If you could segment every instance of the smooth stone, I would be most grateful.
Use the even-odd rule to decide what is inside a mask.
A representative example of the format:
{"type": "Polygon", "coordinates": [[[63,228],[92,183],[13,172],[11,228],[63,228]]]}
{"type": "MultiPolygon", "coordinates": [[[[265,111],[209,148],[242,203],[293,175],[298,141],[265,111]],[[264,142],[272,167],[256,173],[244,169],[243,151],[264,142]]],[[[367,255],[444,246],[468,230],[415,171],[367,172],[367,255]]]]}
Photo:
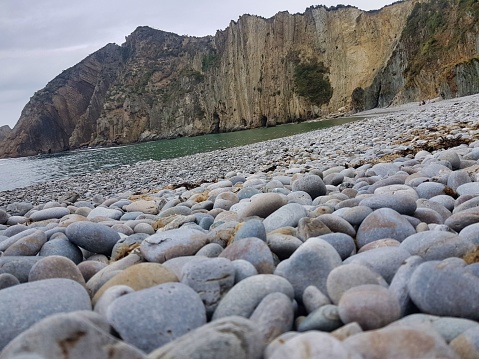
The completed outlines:
{"type": "Polygon", "coordinates": [[[454,214],[458,213],[467,209],[471,209],[479,207],[479,196],[473,197],[469,195],[464,195],[466,196],[461,196],[457,198],[454,204],[455,206],[452,213],[454,214]]]}
{"type": "Polygon", "coordinates": [[[459,236],[469,241],[474,245],[479,245],[479,223],[474,223],[464,228],[459,232],[459,236]]]}
{"type": "Polygon", "coordinates": [[[157,202],[153,200],[138,200],[124,206],[124,210],[127,212],[140,212],[148,214],[157,215],[159,212],[159,207],[157,202]]]}
{"type": "Polygon", "coordinates": [[[379,163],[374,165],[371,169],[374,173],[381,177],[384,177],[392,175],[396,173],[399,169],[399,165],[395,163],[379,163]]]}
{"type": "Polygon", "coordinates": [[[76,264],[79,264],[83,259],[83,255],[79,247],[74,244],[67,239],[59,238],[54,238],[46,242],[41,248],[38,254],[41,256],[45,256],[58,255],[63,256],[71,260],[76,264]]]}
{"type": "Polygon", "coordinates": [[[417,193],[415,189],[407,185],[399,184],[392,184],[394,185],[389,185],[381,187],[378,188],[374,190],[374,195],[383,195],[387,194],[392,195],[398,195],[411,196],[417,199],[419,198],[417,193]]]}
{"type": "Polygon", "coordinates": [[[336,215],[344,219],[354,226],[360,225],[366,217],[374,211],[370,207],[359,205],[358,206],[347,208],[342,208],[335,211],[335,215],[336,215]]]}
{"type": "Polygon", "coordinates": [[[225,210],[229,210],[231,206],[239,202],[239,199],[236,193],[230,192],[223,192],[218,195],[214,201],[213,209],[214,208],[221,208],[225,210]]]}
{"type": "Polygon", "coordinates": [[[298,332],[304,332],[312,330],[317,330],[327,332],[331,332],[339,328],[344,325],[339,316],[338,306],[329,304],[321,307],[311,313],[299,324],[298,328],[298,332]]]}
{"type": "Polygon", "coordinates": [[[302,297],[302,302],[307,312],[310,313],[314,311],[323,306],[331,303],[330,299],[324,294],[315,286],[308,286],[304,291],[302,297]]]}
{"type": "Polygon", "coordinates": [[[150,224],[146,223],[139,223],[133,228],[134,233],[142,233],[146,234],[151,235],[155,234],[156,231],[155,230],[150,224]]]}
{"type": "Polygon", "coordinates": [[[244,187],[237,193],[239,200],[241,200],[253,197],[253,196],[261,193],[258,189],[251,187],[244,187]]]}
{"type": "Polygon", "coordinates": [[[238,215],[243,218],[257,216],[261,218],[265,218],[287,203],[287,201],[285,197],[275,193],[261,193],[255,195],[251,197],[251,202],[247,204],[244,208],[242,208],[238,211],[238,215]]]}
{"type": "Polygon", "coordinates": [[[110,255],[114,246],[120,238],[119,233],[107,226],[102,224],[84,221],[76,222],[69,225],[66,230],[66,235],[71,242],[82,248],[94,253],[110,255]]]}
{"type": "Polygon", "coordinates": [[[441,151],[436,154],[435,157],[440,160],[449,162],[453,170],[456,170],[460,168],[461,159],[460,158],[457,152],[453,150],[444,150],[446,151],[441,151]]]}
{"type": "Polygon", "coordinates": [[[462,195],[470,195],[475,196],[479,195],[479,182],[469,182],[471,183],[466,183],[459,186],[456,190],[457,194],[461,196],[462,195]]]}
{"type": "Polygon", "coordinates": [[[352,237],[356,237],[356,231],[351,224],[339,216],[332,214],[325,214],[318,217],[332,232],[337,232],[346,234],[352,237]]]}
{"type": "Polygon", "coordinates": [[[275,268],[273,256],[271,251],[267,244],[263,240],[253,237],[248,238],[244,238],[233,242],[225,248],[223,252],[218,256],[221,258],[226,258],[232,261],[239,259],[243,259],[246,260],[252,264],[260,274],[272,274],[275,268]]]}
{"type": "Polygon", "coordinates": [[[141,253],[147,261],[153,262],[162,263],[169,259],[181,256],[186,256],[193,255],[202,247],[206,244],[207,238],[205,233],[199,230],[185,227],[157,233],[143,240],[139,248],[141,253]]]}
{"type": "Polygon", "coordinates": [[[435,202],[431,200],[423,199],[419,199],[416,201],[418,209],[425,208],[433,210],[438,213],[441,217],[442,219],[442,223],[449,217],[453,214],[445,207],[439,203],[435,202]]]}
{"type": "Polygon", "coordinates": [[[400,247],[407,251],[412,255],[416,255],[421,256],[425,261],[436,260],[440,260],[452,257],[463,257],[466,253],[474,248],[473,243],[467,239],[451,232],[435,231],[426,231],[411,235],[400,244],[400,247]]]}
{"type": "Polygon", "coordinates": [[[101,359],[119,359],[123,358],[140,359],[146,359],[145,355],[139,350],[120,341],[97,324],[102,321],[102,317],[92,319],[92,314],[86,315],[82,312],[73,312],[75,313],[56,314],[43,319],[14,339],[2,352],[1,358],[23,359],[51,358],[74,359],[92,358],[101,359]]]}
{"type": "Polygon", "coordinates": [[[6,210],[11,216],[23,216],[27,213],[33,208],[33,204],[28,202],[14,202],[7,205],[6,210]]]}
{"type": "Polygon", "coordinates": [[[34,264],[40,260],[46,257],[36,256],[0,256],[0,273],[8,273],[14,276],[22,283],[28,282],[28,276],[31,269],[34,264]]]}
{"type": "Polygon", "coordinates": [[[181,283],[187,285],[196,291],[199,295],[205,306],[207,315],[211,316],[215,310],[223,296],[232,288],[235,283],[235,269],[231,261],[225,258],[218,258],[208,259],[206,258],[201,261],[191,261],[186,263],[182,269],[181,283]]]}
{"type": "Polygon", "coordinates": [[[261,335],[253,322],[245,318],[235,316],[231,316],[214,321],[202,326],[163,346],[152,352],[148,357],[149,359],[180,358],[219,358],[252,359],[262,359],[263,346],[261,335]]]}
{"type": "Polygon", "coordinates": [[[479,206],[474,208],[466,209],[456,213],[454,213],[443,223],[456,232],[460,232],[464,228],[472,224],[479,222],[479,206]]]}
{"type": "Polygon", "coordinates": [[[317,197],[325,195],[327,191],[326,186],[320,176],[310,174],[306,174],[299,177],[299,178],[292,182],[292,191],[303,191],[307,193],[314,199],[317,197]]]}
{"type": "Polygon", "coordinates": [[[179,205],[174,207],[168,208],[165,209],[166,206],[162,209],[158,216],[160,218],[165,218],[170,216],[181,215],[187,216],[191,214],[192,211],[189,207],[179,205]]]}
{"type": "Polygon", "coordinates": [[[382,239],[371,242],[362,247],[361,248],[358,252],[358,253],[362,253],[366,251],[378,248],[389,247],[399,247],[400,243],[400,242],[394,239],[390,239],[386,238],[387,239],[382,239]]]}
{"type": "Polygon", "coordinates": [[[330,334],[339,340],[343,341],[347,338],[352,336],[363,332],[362,328],[355,322],[344,325],[330,333],[330,334]]]}
{"type": "Polygon", "coordinates": [[[206,313],[202,302],[198,294],[191,288],[181,283],[165,283],[153,287],[121,296],[110,304],[107,314],[108,321],[124,341],[148,353],[160,347],[201,326],[206,323],[206,313]]]}
{"type": "Polygon", "coordinates": [[[417,207],[416,202],[416,198],[411,196],[405,195],[398,195],[385,194],[381,195],[376,195],[364,199],[358,204],[361,206],[366,206],[374,210],[381,208],[390,208],[401,214],[409,215],[413,215],[417,207]]]}
{"type": "Polygon", "coordinates": [[[371,330],[380,328],[400,318],[401,312],[399,303],[395,296],[389,292],[387,288],[379,285],[369,284],[354,287],[349,289],[344,292],[339,301],[338,306],[339,315],[342,322],[346,324],[352,322],[356,322],[365,330],[371,330]]]}
{"type": "Polygon", "coordinates": [[[457,359],[457,357],[441,336],[428,326],[424,327],[420,326],[416,328],[412,327],[388,327],[377,330],[368,331],[354,335],[344,340],[344,345],[365,359],[381,358],[382,359],[405,358],[426,358],[457,359]]]}
{"type": "Polygon", "coordinates": [[[307,193],[303,191],[296,191],[294,192],[288,193],[287,196],[288,203],[297,203],[303,205],[312,205],[312,200],[311,196],[307,193]]]}
{"type": "Polygon", "coordinates": [[[8,237],[0,241],[0,251],[4,251],[9,247],[14,244],[18,241],[23,238],[31,235],[37,232],[39,232],[38,230],[34,228],[24,229],[21,227],[13,226],[15,227],[9,227],[4,233],[4,237],[8,237]],[[19,228],[18,234],[16,231],[12,231],[12,234],[8,233],[10,228],[12,228],[17,227],[18,230],[19,228]]]}
{"type": "Polygon", "coordinates": [[[269,353],[265,357],[265,359],[345,359],[362,359],[361,356],[348,348],[340,341],[329,334],[317,331],[309,331],[311,332],[302,333],[286,339],[281,339],[279,346],[273,341],[270,346],[275,345],[276,349],[268,351],[268,346],[265,350],[269,353]]]}
{"type": "Polygon", "coordinates": [[[359,248],[367,244],[376,240],[387,238],[395,239],[401,242],[406,238],[416,232],[414,228],[407,219],[406,219],[397,212],[389,208],[381,208],[372,213],[362,222],[357,231],[356,241],[359,248]]]}
{"type": "Polygon", "coordinates": [[[91,220],[97,218],[109,218],[114,220],[118,220],[122,217],[123,213],[122,211],[116,209],[101,207],[100,206],[91,210],[87,216],[87,219],[91,220]]]}
{"type": "Polygon", "coordinates": [[[106,290],[113,286],[125,285],[137,291],[155,286],[164,283],[175,282],[179,281],[176,275],[159,263],[140,263],[131,266],[123,270],[109,280],[99,288],[92,300],[93,306],[99,300],[106,290]]]}
{"type": "Polygon", "coordinates": [[[218,244],[224,248],[229,243],[233,241],[236,232],[238,227],[238,222],[234,221],[230,221],[226,222],[215,222],[211,227],[207,234],[207,243],[214,243],[218,244]]]}
{"type": "Polygon", "coordinates": [[[331,233],[329,234],[321,235],[320,238],[324,240],[334,247],[337,252],[340,256],[343,261],[356,253],[356,245],[354,239],[350,236],[344,233],[331,233]]]}
{"type": "Polygon", "coordinates": [[[446,194],[446,187],[444,184],[435,182],[423,182],[415,188],[419,198],[428,199],[429,199],[435,196],[440,195],[446,194]]]}
{"type": "Polygon", "coordinates": [[[461,359],[473,359],[479,357],[479,326],[474,327],[469,329],[451,341],[450,346],[461,359]]]}
{"type": "Polygon", "coordinates": [[[285,234],[277,233],[268,234],[266,242],[271,251],[281,260],[289,258],[303,243],[301,240],[294,236],[285,234]]]}
{"type": "Polygon", "coordinates": [[[67,257],[53,255],[43,258],[33,265],[29,273],[28,280],[30,282],[46,279],[59,278],[64,278],[74,280],[83,286],[87,285],[80,271],[74,262],[67,257]]]}
{"type": "Polygon", "coordinates": [[[32,229],[23,224],[15,224],[17,225],[12,225],[7,228],[3,233],[3,235],[7,237],[11,237],[16,235],[20,233],[28,230],[32,231],[32,229]]]}
{"type": "Polygon", "coordinates": [[[78,264],[77,266],[81,273],[86,283],[87,282],[94,276],[94,275],[107,266],[107,265],[108,264],[97,261],[91,260],[87,260],[78,264]]]}
{"type": "Polygon", "coordinates": [[[14,286],[15,285],[20,284],[20,281],[13,275],[9,273],[0,273],[0,290],[3,289],[14,286]]]}
{"type": "Polygon", "coordinates": [[[259,303],[269,294],[276,292],[280,292],[288,296],[288,298],[293,299],[294,291],[292,286],[289,281],[282,277],[276,275],[266,274],[260,274],[243,279],[238,283],[223,297],[213,315],[213,320],[229,316],[237,315],[242,317],[249,318],[259,303]]]}
{"type": "Polygon", "coordinates": [[[223,250],[224,248],[220,245],[216,243],[208,243],[199,250],[195,255],[196,256],[203,256],[211,258],[215,258],[219,256],[223,250]]]}
{"type": "MultiPolygon", "coordinates": [[[[428,224],[441,224],[445,223],[443,218],[439,213],[434,210],[427,208],[418,208],[414,214],[414,218],[418,220],[420,222],[428,224]]],[[[414,223],[410,221],[410,222],[414,227],[414,223]]]]}
{"type": "Polygon", "coordinates": [[[27,218],[23,216],[10,216],[7,221],[6,225],[10,226],[21,225],[28,223],[28,218],[27,218]]]}
{"type": "Polygon", "coordinates": [[[409,314],[414,313],[417,309],[410,297],[409,293],[408,284],[412,274],[420,264],[424,262],[424,258],[417,256],[411,256],[404,261],[398,269],[396,273],[393,278],[389,287],[390,292],[396,297],[400,305],[402,317],[409,314]]]}
{"type": "Polygon", "coordinates": [[[257,275],[258,273],[255,267],[251,263],[247,261],[242,259],[238,259],[231,262],[234,268],[235,272],[235,284],[249,277],[257,275]]]}
{"type": "Polygon", "coordinates": [[[343,263],[347,264],[355,262],[361,264],[365,264],[369,266],[386,280],[386,282],[390,283],[396,272],[401,265],[411,254],[405,250],[399,247],[384,247],[375,249],[354,255],[345,260],[343,263]]]}
{"type": "Polygon", "coordinates": [[[70,210],[64,207],[52,207],[54,208],[49,208],[38,211],[33,213],[29,216],[30,220],[34,222],[47,220],[52,219],[58,219],[62,218],[62,217],[70,214],[70,210]]]}
{"type": "Polygon", "coordinates": [[[47,241],[47,237],[44,231],[37,230],[29,235],[23,237],[16,241],[5,250],[3,254],[5,256],[35,256],[40,251],[42,247],[47,241]]]}
{"type": "Polygon", "coordinates": [[[430,202],[439,203],[451,213],[454,208],[454,203],[455,201],[453,197],[446,195],[437,195],[439,196],[435,196],[429,199],[430,202]]]}
{"type": "Polygon", "coordinates": [[[337,186],[341,184],[344,180],[345,176],[339,173],[331,173],[323,178],[323,182],[327,185],[337,186]]]}
{"type": "Polygon", "coordinates": [[[264,342],[266,345],[280,335],[292,329],[294,320],[294,310],[291,299],[281,292],[277,292],[269,294],[262,299],[250,317],[250,319],[256,326],[257,330],[261,333],[264,342]]]}
{"type": "Polygon", "coordinates": [[[467,183],[471,183],[471,179],[469,175],[466,171],[461,170],[459,171],[452,171],[448,177],[447,184],[447,186],[451,188],[457,192],[458,187],[467,183]]]}
{"type": "Polygon", "coordinates": [[[327,277],[333,268],[341,265],[342,261],[336,250],[328,242],[318,237],[308,239],[293,253],[289,259],[284,260],[276,266],[275,274],[283,277],[293,284],[295,296],[296,300],[301,300],[304,290],[311,285],[315,286],[324,293],[327,293],[326,283],[327,277]]]}
{"type": "Polygon", "coordinates": [[[134,292],[134,289],[128,286],[124,285],[114,285],[105,290],[103,294],[94,305],[94,311],[99,314],[106,318],[108,309],[112,302],[122,296],[134,292]]]}
{"type": "Polygon", "coordinates": [[[308,238],[315,237],[332,232],[330,228],[328,228],[326,224],[322,222],[320,218],[314,218],[304,217],[299,220],[297,227],[298,238],[303,242],[307,240],[308,238]]]}
{"type": "Polygon", "coordinates": [[[254,237],[258,238],[266,242],[266,231],[264,226],[261,220],[255,219],[251,219],[241,224],[234,237],[234,240],[238,240],[243,238],[254,237]]]}
{"type": "Polygon", "coordinates": [[[115,243],[111,252],[111,260],[116,261],[126,256],[135,249],[139,247],[143,240],[147,238],[149,235],[145,233],[135,233],[127,237],[122,238],[115,243]]]}
{"type": "Polygon", "coordinates": [[[70,312],[80,310],[91,310],[90,298],[84,287],[78,283],[69,279],[49,279],[17,285],[3,289],[0,292],[0,329],[0,351],[14,338],[40,320],[48,316],[58,313],[70,312]]]}
{"type": "Polygon", "coordinates": [[[413,273],[408,284],[409,294],[415,305],[424,313],[442,316],[460,317],[475,320],[479,320],[479,302],[476,300],[479,295],[479,278],[467,272],[463,266],[444,260],[446,261],[431,261],[420,264],[413,273]]]}
{"type": "Polygon", "coordinates": [[[291,226],[296,227],[300,219],[307,216],[307,212],[305,208],[301,205],[296,203],[290,203],[283,206],[274,212],[264,219],[263,223],[266,231],[268,233],[279,228],[291,226]]]}
{"type": "Polygon", "coordinates": [[[327,293],[329,297],[334,304],[338,304],[344,292],[354,287],[367,284],[371,284],[380,285],[386,288],[388,287],[387,282],[377,273],[366,266],[356,263],[352,263],[339,266],[333,269],[329,274],[327,280],[327,293]]]}

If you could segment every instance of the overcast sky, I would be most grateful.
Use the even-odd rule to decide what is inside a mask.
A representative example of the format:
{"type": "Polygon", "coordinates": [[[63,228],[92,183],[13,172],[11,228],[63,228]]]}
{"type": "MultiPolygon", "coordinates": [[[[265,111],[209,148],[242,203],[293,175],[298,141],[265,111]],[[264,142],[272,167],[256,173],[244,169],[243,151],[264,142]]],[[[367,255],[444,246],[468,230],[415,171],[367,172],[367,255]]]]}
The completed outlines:
{"type": "Polygon", "coordinates": [[[90,0],[75,1],[54,0],[0,0],[0,126],[7,125],[13,128],[20,116],[21,111],[35,91],[39,90],[57,75],[108,43],[122,44],[127,36],[138,26],[146,25],[150,27],[183,35],[201,36],[214,35],[217,30],[226,28],[231,20],[237,20],[240,15],[247,13],[268,18],[280,11],[286,10],[292,13],[302,13],[308,6],[321,4],[329,6],[347,3],[364,10],[378,9],[393,2],[384,0],[323,0],[319,3],[312,0],[245,0],[237,1],[215,0],[90,0]]]}

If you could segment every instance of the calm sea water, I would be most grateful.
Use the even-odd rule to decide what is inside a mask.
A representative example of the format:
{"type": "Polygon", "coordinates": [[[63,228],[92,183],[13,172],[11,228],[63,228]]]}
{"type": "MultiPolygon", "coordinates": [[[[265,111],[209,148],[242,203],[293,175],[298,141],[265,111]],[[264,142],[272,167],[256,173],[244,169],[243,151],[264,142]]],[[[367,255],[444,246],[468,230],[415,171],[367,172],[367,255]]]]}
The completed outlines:
{"type": "Polygon", "coordinates": [[[155,160],[168,159],[225,148],[234,147],[287,136],[333,126],[357,120],[359,118],[338,118],[324,121],[282,125],[273,127],[253,129],[243,131],[173,139],[142,143],[124,146],[70,151],[57,154],[45,155],[12,159],[0,159],[0,191],[15,189],[50,180],[59,179],[81,174],[102,171],[121,166],[151,159],[155,160]]]}

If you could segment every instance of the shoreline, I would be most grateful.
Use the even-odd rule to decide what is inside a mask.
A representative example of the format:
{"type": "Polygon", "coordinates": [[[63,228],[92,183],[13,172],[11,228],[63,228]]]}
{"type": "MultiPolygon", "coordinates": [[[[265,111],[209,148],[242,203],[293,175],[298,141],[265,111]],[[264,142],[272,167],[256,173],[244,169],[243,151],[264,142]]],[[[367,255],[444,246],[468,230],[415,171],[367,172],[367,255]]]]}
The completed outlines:
{"type": "MultiPolygon", "coordinates": [[[[396,153],[412,153],[428,147],[418,136],[422,136],[417,129],[445,125],[447,127],[439,128],[427,138],[435,147],[440,148],[437,140],[460,130],[459,122],[474,123],[474,119],[479,117],[479,94],[464,97],[433,102],[420,106],[416,103],[410,103],[391,108],[368,110],[354,115],[365,118],[355,122],[244,146],[236,147],[159,161],[150,160],[105,171],[42,183],[12,190],[0,192],[0,209],[13,202],[30,202],[37,204],[55,200],[69,192],[77,192],[82,199],[89,199],[96,194],[107,196],[130,191],[135,193],[159,190],[167,186],[176,186],[183,183],[194,185],[219,180],[230,172],[249,174],[266,171],[271,168],[287,170],[310,162],[309,167],[333,167],[339,165],[355,166],[396,153]],[[355,143],[355,148],[351,148],[351,143],[355,143]]],[[[461,137],[465,140],[475,132],[461,137]]]]}

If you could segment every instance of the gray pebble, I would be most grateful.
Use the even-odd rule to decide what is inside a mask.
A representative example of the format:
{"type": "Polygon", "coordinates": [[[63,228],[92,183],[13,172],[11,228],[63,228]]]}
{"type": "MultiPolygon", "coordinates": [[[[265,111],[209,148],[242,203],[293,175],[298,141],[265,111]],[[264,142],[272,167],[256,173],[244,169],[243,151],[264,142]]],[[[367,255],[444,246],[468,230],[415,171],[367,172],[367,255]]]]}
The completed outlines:
{"type": "Polygon", "coordinates": [[[239,259],[243,259],[246,260],[252,264],[260,274],[272,274],[275,268],[272,252],[264,241],[258,238],[251,237],[234,241],[226,247],[219,257],[227,258],[232,261],[239,259]]]}
{"type": "Polygon", "coordinates": [[[110,255],[113,247],[120,238],[119,234],[112,229],[102,224],[85,221],[76,222],[69,225],[66,230],[66,235],[71,242],[91,252],[101,254],[110,255]]]}
{"type": "Polygon", "coordinates": [[[317,197],[322,196],[326,194],[326,187],[323,181],[320,176],[308,174],[300,177],[293,182],[292,183],[292,191],[303,191],[308,193],[313,200],[317,197]]]}
{"type": "Polygon", "coordinates": [[[231,262],[235,270],[235,284],[246,278],[257,275],[258,273],[255,267],[251,263],[247,261],[242,259],[237,259],[239,260],[234,260],[231,262]]]}
{"type": "Polygon", "coordinates": [[[344,325],[339,316],[338,306],[329,304],[321,307],[311,313],[302,321],[298,327],[298,332],[303,332],[313,330],[317,330],[327,332],[331,332],[339,328],[344,325]]]}
{"type": "Polygon", "coordinates": [[[300,219],[307,216],[307,212],[305,208],[301,205],[296,203],[290,203],[283,206],[274,212],[264,219],[263,223],[267,233],[268,233],[279,228],[291,226],[296,227],[300,219]]]}
{"type": "Polygon", "coordinates": [[[83,259],[83,255],[80,249],[74,244],[67,239],[59,238],[53,238],[46,242],[41,248],[38,254],[41,256],[60,255],[68,258],[74,262],[75,264],[79,264],[83,259]]]}
{"type": "Polygon", "coordinates": [[[34,221],[34,222],[38,221],[42,221],[52,219],[58,219],[62,218],[62,217],[70,214],[70,212],[67,208],[63,207],[52,207],[54,208],[49,208],[38,211],[33,213],[29,216],[30,220],[34,221]]]}

